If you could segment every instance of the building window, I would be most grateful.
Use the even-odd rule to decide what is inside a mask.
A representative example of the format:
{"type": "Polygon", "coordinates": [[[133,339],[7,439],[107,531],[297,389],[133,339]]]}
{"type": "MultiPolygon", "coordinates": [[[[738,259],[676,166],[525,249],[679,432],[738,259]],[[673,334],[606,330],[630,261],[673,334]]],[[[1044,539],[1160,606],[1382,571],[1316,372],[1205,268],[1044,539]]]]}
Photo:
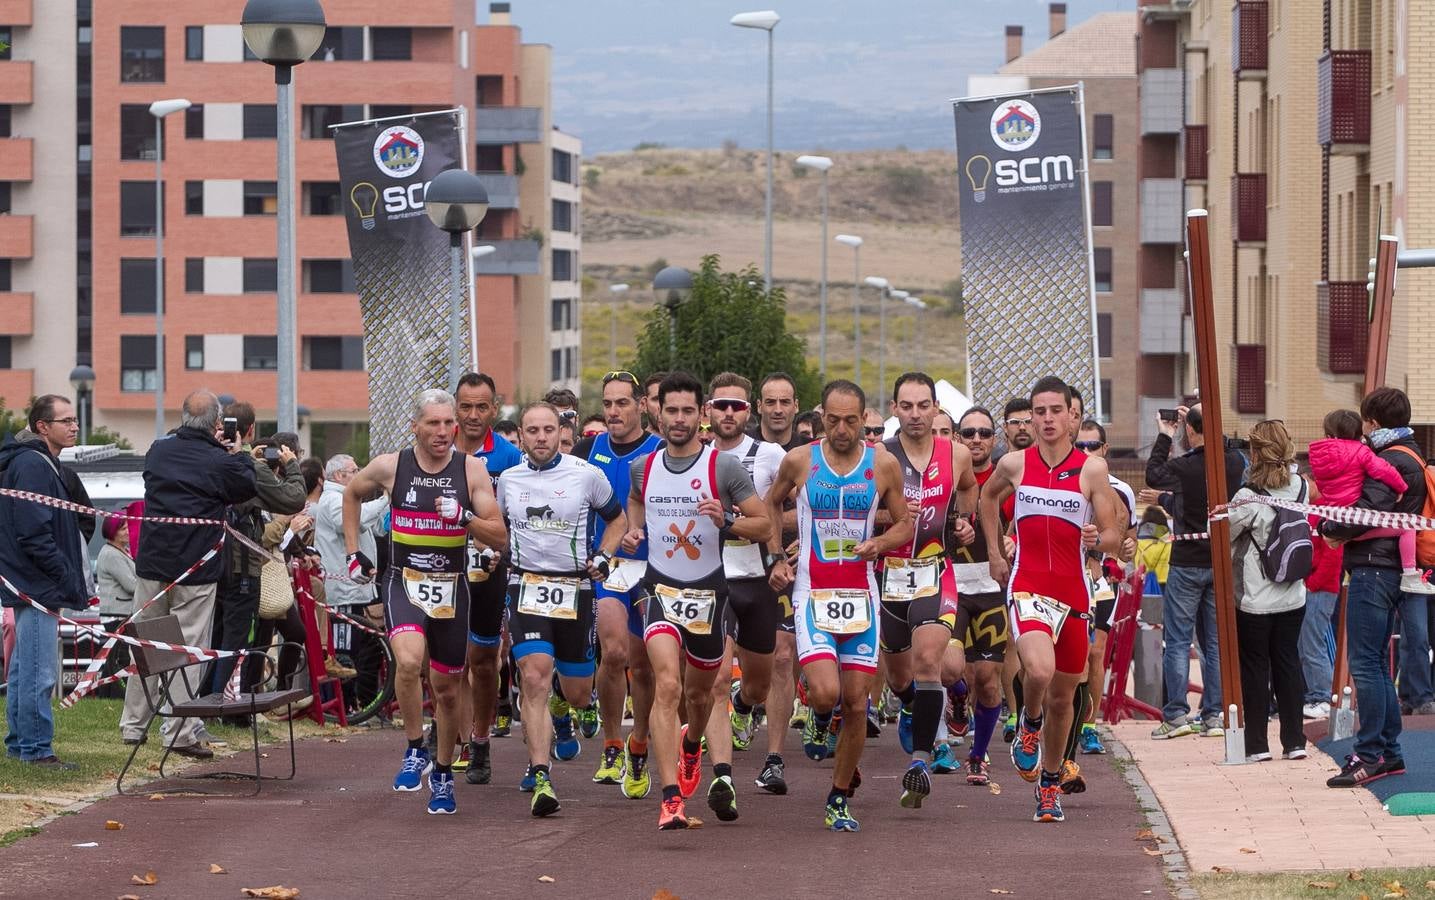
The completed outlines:
{"type": "Polygon", "coordinates": [[[348,27],[328,27],[318,49],[314,53],[310,60],[323,61],[361,61],[363,57],[363,29],[360,25],[348,27]]]}
{"type": "Polygon", "coordinates": [[[307,105],[302,106],[301,119],[301,138],[306,139],[332,139],[333,133],[327,126],[364,119],[363,105],[307,105]]]}
{"type": "Polygon", "coordinates": [[[205,264],[203,258],[185,258],[185,293],[204,293],[204,274],[205,264]]]}
{"type": "Polygon", "coordinates": [[[150,114],[147,105],[123,104],[121,108],[120,127],[120,159],[125,160],[155,160],[155,125],[158,120],[150,114]]]}
{"type": "Polygon", "coordinates": [[[1111,226],[1113,222],[1113,186],[1111,181],[1093,181],[1091,185],[1092,191],[1092,226],[1111,226]]]}
{"type": "Polygon", "coordinates": [[[244,335],[243,340],[243,369],[248,370],[277,370],[277,337],[262,335],[244,335]]]}
{"type": "Polygon", "coordinates": [[[375,119],[394,118],[413,115],[416,108],[411,104],[405,105],[388,104],[390,105],[372,104],[369,109],[369,117],[375,119]]]}
{"type": "Polygon", "coordinates": [[[1097,313],[1097,334],[1098,356],[1104,359],[1112,357],[1112,336],[1113,316],[1109,313],[1097,313]]]}
{"type": "Polygon", "coordinates": [[[305,370],[336,371],[364,371],[363,336],[316,336],[304,338],[305,370]]]}
{"type": "Polygon", "coordinates": [[[1108,423],[1112,421],[1113,402],[1112,391],[1112,380],[1108,379],[1101,379],[1100,384],[1100,391],[1102,414],[1102,420],[1108,423]]]}
{"type": "Polygon", "coordinates": [[[243,138],[248,139],[272,139],[277,137],[277,112],[275,104],[243,104],[243,138]]]}
{"type": "Polygon", "coordinates": [[[12,209],[12,183],[8,181],[0,181],[0,214],[4,214],[9,213],[12,209]]]}
{"type": "Polygon", "coordinates": [[[1114,155],[1114,117],[1109,114],[1095,114],[1093,118],[1093,142],[1093,159],[1112,159],[1114,155]]]}
{"type": "Polygon", "coordinates": [[[8,292],[12,291],[12,261],[8,258],[0,258],[0,292],[8,292]]]}
{"type": "Polygon", "coordinates": [[[151,335],[125,335],[120,337],[121,390],[125,392],[155,392],[157,382],[156,359],[156,338],[151,335]]]}
{"type": "Polygon", "coordinates": [[[165,81],[164,27],[136,26],[121,26],[121,82],[161,82],[165,81]]]}
{"type": "Polygon", "coordinates": [[[305,181],[303,185],[303,211],[305,215],[330,216],[342,214],[339,182],[305,181]]]}
{"type": "Polygon", "coordinates": [[[554,382],[564,380],[563,371],[563,362],[564,360],[562,351],[558,349],[554,349],[550,351],[550,380],[554,382]]]}
{"type": "Polygon", "coordinates": [[[567,330],[573,328],[573,301],[568,298],[556,298],[551,301],[551,330],[556,331],[567,330]]]}
{"type": "Polygon", "coordinates": [[[277,211],[277,183],[272,181],[245,181],[243,185],[243,214],[247,216],[275,215],[277,211]]]}
{"type": "Polygon", "coordinates": [[[573,251],[554,249],[552,253],[552,281],[573,281],[574,256],[573,251]]]}
{"type": "Polygon", "coordinates": [[[11,137],[12,108],[10,104],[0,104],[0,137],[11,137]]]}
{"type": "Polygon", "coordinates": [[[0,61],[3,61],[12,59],[13,49],[13,30],[8,26],[0,26],[0,61]]]}
{"type": "Polygon", "coordinates": [[[150,258],[120,260],[120,312],[125,315],[152,315],[155,311],[156,290],[155,269],[155,260],[150,258]]]}
{"type": "Polygon", "coordinates": [[[565,363],[565,378],[574,378],[578,375],[577,352],[577,347],[569,347],[564,349],[565,363]]]}
{"type": "Polygon", "coordinates": [[[1100,292],[1110,292],[1112,288],[1112,249],[1097,247],[1093,252],[1095,291],[1100,292]]]}
{"type": "Polygon", "coordinates": [[[555,199],[552,202],[552,217],[553,223],[552,227],[554,231],[569,232],[573,231],[573,204],[567,201],[555,199]]]}
{"type": "Polygon", "coordinates": [[[185,339],[185,368],[191,370],[204,370],[204,335],[187,335],[185,339]]]}
{"type": "Polygon", "coordinates": [[[503,145],[477,145],[475,156],[475,172],[504,173],[503,152],[503,145]]]}
{"type": "Polygon", "coordinates": [[[154,236],[156,229],[155,186],[152,181],[122,181],[120,185],[120,236],[154,236]]]}
{"type": "Polygon", "coordinates": [[[355,289],[352,263],[350,259],[307,259],[302,262],[304,291],[310,293],[354,293],[355,289]]]}
{"type": "Polygon", "coordinates": [[[552,179],[557,182],[566,183],[573,183],[573,155],[555,148],[552,152],[552,166],[553,170],[552,179]]]}
{"type": "Polygon", "coordinates": [[[12,368],[12,338],[8,335],[0,336],[0,370],[8,370],[12,368]]]}
{"type": "Polygon", "coordinates": [[[204,181],[190,180],[185,182],[185,214],[203,216],[204,212],[204,181]]]}
{"type": "Polygon", "coordinates": [[[370,30],[372,53],[372,59],[376,61],[393,61],[410,60],[412,56],[412,28],[397,28],[375,27],[370,30]]]}
{"type": "Polygon", "coordinates": [[[204,139],[204,104],[195,104],[185,110],[185,139],[204,139]]]}
{"type": "Polygon", "coordinates": [[[202,61],[204,57],[204,26],[186,26],[185,31],[185,60],[190,61],[202,61]]]}
{"type": "Polygon", "coordinates": [[[277,260],[273,258],[244,258],[243,263],[242,287],[243,293],[277,293],[277,260]]]}

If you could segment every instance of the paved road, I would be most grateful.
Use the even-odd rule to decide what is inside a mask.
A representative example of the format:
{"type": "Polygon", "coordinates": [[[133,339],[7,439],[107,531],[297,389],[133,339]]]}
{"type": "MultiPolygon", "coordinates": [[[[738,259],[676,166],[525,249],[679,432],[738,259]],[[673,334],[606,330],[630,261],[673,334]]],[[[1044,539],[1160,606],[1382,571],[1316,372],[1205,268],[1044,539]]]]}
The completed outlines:
{"type": "Polygon", "coordinates": [[[555,781],[564,809],[551,819],[534,820],[518,787],[523,750],[520,738],[494,741],[494,785],[459,785],[457,817],[426,816],[426,793],[395,795],[388,786],[401,752],[400,734],[390,730],[351,736],[342,744],[316,740],[300,743],[297,781],[267,785],[258,799],[105,799],[0,852],[0,897],[113,898],[132,892],[143,898],[239,897],[241,888],[283,884],[302,888],[302,899],[395,897],[651,897],[662,888],[679,897],[976,897],[997,889],[1017,897],[1050,897],[1077,890],[1106,898],[1168,896],[1159,861],[1144,854],[1135,836],[1143,825],[1139,806],[1107,757],[1083,759],[1092,790],[1067,802],[1066,824],[1032,824],[1031,789],[1017,778],[1000,744],[994,753],[1001,794],[967,786],[959,776],[938,777],[933,797],[922,811],[903,810],[896,803],[904,761],[892,729],[869,747],[862,786],[852,805],[864,829],[856,835],[823,831],[821,818],[831,765],[800,759],[795,732],[789,742],[789,795],[773,798],[751,784],[762,756],[737,753],[740,821],[719,824],[699,796],[689,808],[708,824],[696,831],[658,833],[656,797],[630,802],[615,788],[590,783],[599,744],[587,741],[578,761],[556,764],[555,781]],[[131,874],[157,873],[157,886],[131,887],[131,874]],[[122,831],[104,831],[107,818],[125,823],[122,831]],[[228,875],[209,875],[211,862],[227,868],[228,875]],[[83,850],[72,845],[91,841],[100,846],[83,850]]]}

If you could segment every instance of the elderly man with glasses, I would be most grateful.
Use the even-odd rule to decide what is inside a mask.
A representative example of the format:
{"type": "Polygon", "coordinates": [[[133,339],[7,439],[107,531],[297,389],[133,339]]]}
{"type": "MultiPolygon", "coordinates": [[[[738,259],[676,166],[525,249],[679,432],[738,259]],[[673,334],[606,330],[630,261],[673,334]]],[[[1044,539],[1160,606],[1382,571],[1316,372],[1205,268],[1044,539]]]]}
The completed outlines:
{"type": "MultiPolygon", "coordinates": [[[[320,498],[315,508],[315,546],[319,551],[325,572],[344,573],[347,567],[342,527],[342,505],[345,489],[360,470],[352,455],[339,454],[329,458],[324,469],[325,480],[320,498]]],[[[377,498],[364,503],[361,508],[359,548],[369,559],[377,559],[375,534],[389,509],[388,495],[380,494],[377,498]]],[[[326,584],[327,601],[334,606],[376,605],[375,587],[372,583],[360,584],[344,579],[336,579],[326,584]]],[[[365,610],[371,618],[382,619],[381,609],[365,610]]]]}

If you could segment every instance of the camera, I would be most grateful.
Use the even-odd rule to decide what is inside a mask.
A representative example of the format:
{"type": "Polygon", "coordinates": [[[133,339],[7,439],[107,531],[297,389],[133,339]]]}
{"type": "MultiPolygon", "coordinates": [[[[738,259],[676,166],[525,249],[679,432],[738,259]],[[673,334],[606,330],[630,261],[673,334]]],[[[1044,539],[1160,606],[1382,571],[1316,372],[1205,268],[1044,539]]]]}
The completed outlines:
{"type": "Polygon", "coordinates": [[[222,419],[224,441],[231,444],[237,442],[238,438],[238,420],[234,417],[226,417],[222,419]]]}
{"type": "Polygon", "coordinates": [[[1169,422],[1177,422],[1179,417],[1178,410],[1163,408],[1158,410],[1158,414],[1161,420],[1169,422]]]}

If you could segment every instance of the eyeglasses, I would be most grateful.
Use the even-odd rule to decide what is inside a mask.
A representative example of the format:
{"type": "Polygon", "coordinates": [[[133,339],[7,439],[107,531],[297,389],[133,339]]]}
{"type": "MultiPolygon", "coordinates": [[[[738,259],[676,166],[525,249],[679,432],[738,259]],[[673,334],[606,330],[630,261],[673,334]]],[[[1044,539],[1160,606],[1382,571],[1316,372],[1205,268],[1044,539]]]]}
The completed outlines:
{"type": "Polygon", "coordinates": [[[1005,420],[1005,424],[1009,426],[1020,427],[1030,427],[1033,421],[1031,418],[1021,419],[1010,418],[1005,420]]]}
{"type": "Polygon", "coordinates": [[[864,433],[868,436],[881,435],[885,433],[885,426],[876,426],[870,427],[864,426],[864,433]]]}
{"type": "Polygon", "coordinates": [[[721,412],[740,412],[750,410],[751,404],[747,400],[736,398],[719,398],[708,401],[712,408],[721,412]]]}
{"type": "Polygon", "coordinates": [[[967,427],[962,429],[958,432],[960,436],[965,439],[972,439],[978,437],[985,439],[990,439],[995,435],[995,431],[990,428],[967,427]]]}
{"type": "Polygon", "coordinates": [[[66,426],[78,426],[78,419],[75,417],[66,417],[68,418],[42,420],[48,423],[59,424],[66,426]]]}
{"type": "Polygon", "coordinates": [[[1079,440],[1074,442],[1075,448],[1085,452],[1095,451],[1104,446],[1104,442],[1097,440],[1093,440],[1087,441],[1079,440]]]}
{"type": "Polygon", "coordinates": [[[613,381],[619,381],[637,386],[639,383],[635,375],[626,371],[617,370],[606,373],[602,380],[602,384],[605,385],[613,381]]]}

